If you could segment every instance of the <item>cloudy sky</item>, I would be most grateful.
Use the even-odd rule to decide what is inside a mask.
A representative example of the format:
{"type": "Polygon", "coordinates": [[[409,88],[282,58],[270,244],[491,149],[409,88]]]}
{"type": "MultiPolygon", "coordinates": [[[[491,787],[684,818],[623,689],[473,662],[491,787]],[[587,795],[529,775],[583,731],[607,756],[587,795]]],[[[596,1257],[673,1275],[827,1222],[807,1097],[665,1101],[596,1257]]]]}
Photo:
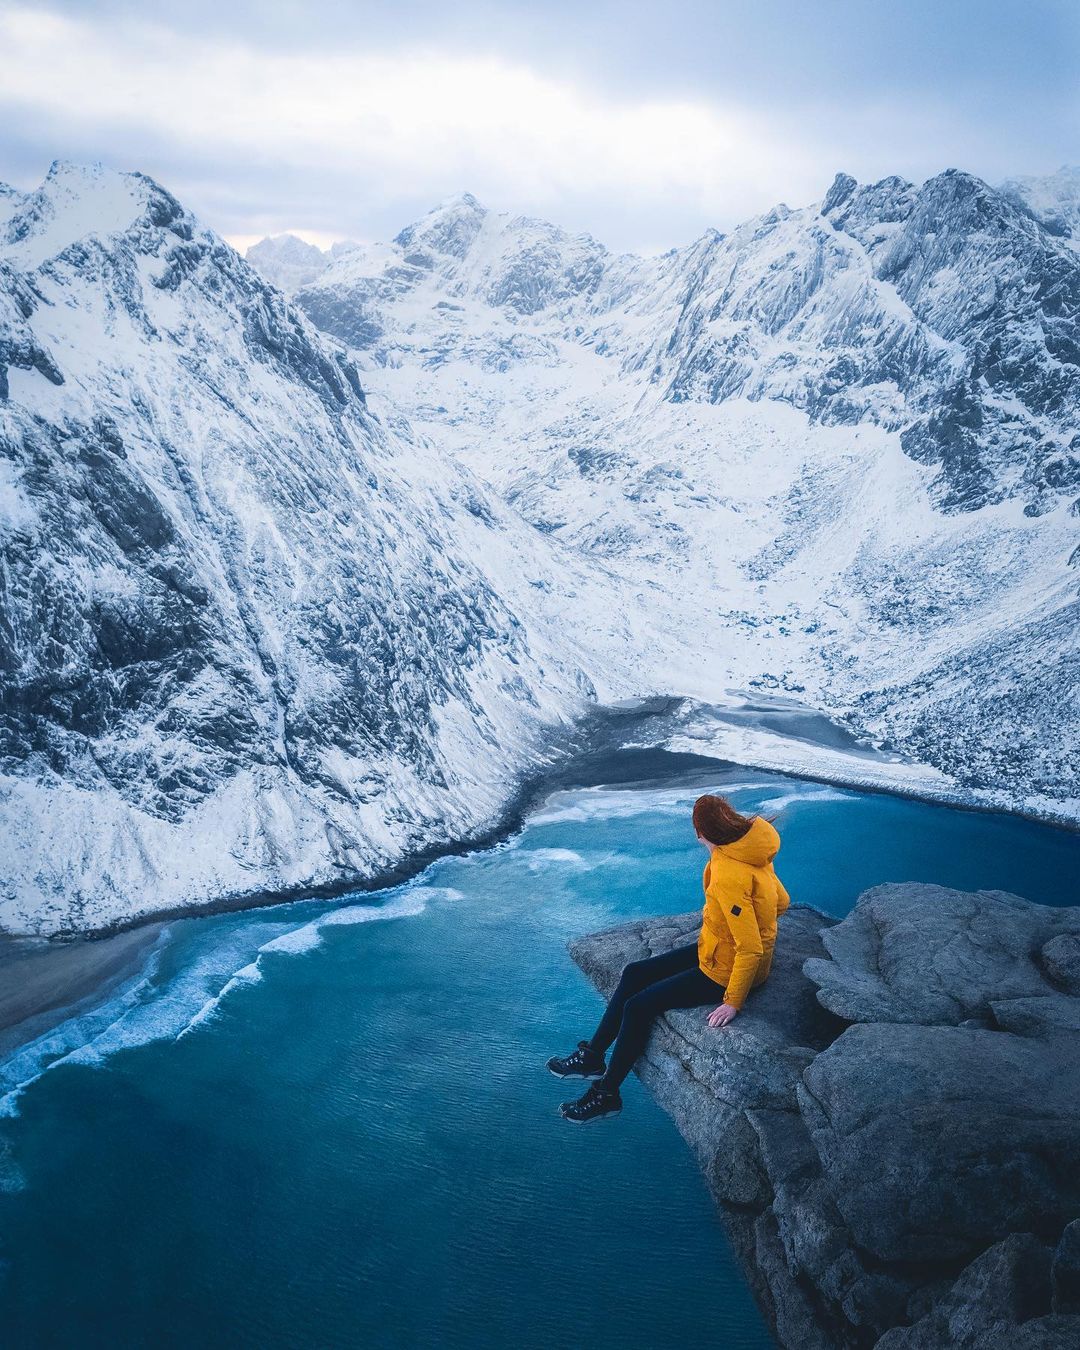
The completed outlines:
{"type": "Polygon", "coordinates": [[[1067,0],[595,0],[391,0],[262,1],[50,0],[31,4],[0,1],[0,179],[28,189],[41,180],[53,158],[97,161],[150,173],[236,244],[291,229],[321,244],[335,238],[386,238],[446,196],[467,189],[494,208],[541,215],[617,247],[650,251],[689,241],[708,225],[725,228],[782,200],[794,206],[818,199],[841,168],[864,181],[896,172],[917,181],[950,165],[994,180],[1080,162],[1080,4],[1067,0]]]}

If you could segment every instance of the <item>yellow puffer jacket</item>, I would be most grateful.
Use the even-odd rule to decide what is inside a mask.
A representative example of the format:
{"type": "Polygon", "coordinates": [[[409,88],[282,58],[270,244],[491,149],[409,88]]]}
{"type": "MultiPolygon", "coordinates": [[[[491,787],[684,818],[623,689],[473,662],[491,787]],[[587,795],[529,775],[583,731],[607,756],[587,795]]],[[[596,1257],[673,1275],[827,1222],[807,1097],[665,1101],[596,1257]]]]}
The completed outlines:
{"type": "Polygon", "coordinates": [[[717,983],[726,986],[725,1003],[740,1009],[749,990],[768,978],[777,934],[777,917],[789,907],[790,897],[773,869],[772,860],[780,848],[780,837],[771,823],[757,816],[748,832],[738,842],[714,848],[703,872],[705,902],[698,951],[700,969],[717,983]]]}

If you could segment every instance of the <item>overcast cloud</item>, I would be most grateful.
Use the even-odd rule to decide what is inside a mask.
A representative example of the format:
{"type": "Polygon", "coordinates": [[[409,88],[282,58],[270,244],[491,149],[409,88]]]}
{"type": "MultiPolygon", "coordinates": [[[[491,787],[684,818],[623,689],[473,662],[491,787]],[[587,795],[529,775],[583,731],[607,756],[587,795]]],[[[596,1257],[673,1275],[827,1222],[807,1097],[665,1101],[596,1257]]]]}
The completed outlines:
{"type": "Polygon", "coordinates": [[[494,208],[540,214],[617,247],[651,250],[685,242],[710,224],[723,229],[782,200],[794,206],[819,198],[839,169],[866,180],[897,172],[917,180],[953,165],[995,180],[1018,172],[1047,172],[1080,158],[1078,6],[1066,3],[878,3],[874,0],[593,5],[585,16],[559,0],[544,7],[484,3],[306,4],[113,3],[0,4],[0,178],[27,189],[38,183],[54,157],[96,161],[149,172],[234,243],[290,229],[322,242],[341,237],[386,238],[446,195],[468,189],[494,208]]]}

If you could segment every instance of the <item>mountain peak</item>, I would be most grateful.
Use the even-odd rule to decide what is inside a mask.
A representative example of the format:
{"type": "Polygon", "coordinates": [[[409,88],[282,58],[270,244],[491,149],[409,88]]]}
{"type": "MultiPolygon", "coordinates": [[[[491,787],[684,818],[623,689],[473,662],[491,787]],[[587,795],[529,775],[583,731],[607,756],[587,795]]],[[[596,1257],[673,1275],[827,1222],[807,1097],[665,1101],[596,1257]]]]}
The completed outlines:
{"type": "Polygon", "coordinates": [[[473,194],[467,191],[461,191],[444,199],[435,209],[440,210],[462,208],[486,213],[486,209],[473,194]]]}
{"type": "Polygon", "coordinates": [[[821,213],[826,215],[849,198],[858,185],[855,178],[845,172],[838,172],[835,177],[821,205],[821,213]]]}
{"type": "Polygon", "coordinates": [[[173,200],[153,180],[141,174],[123,173],[98,163],[78,164],[64,160],[54,160],[41,186],[20,200],[5,227],[6,242],[17,256],[20,265],[34,267],[90,234],[105,235],[125,231],[145,213],[153,198],[173,200]]]}
{"type": "Polygon", "coordinates": [[[470,193],[462,192],[447,198],[419,220],[401,231],[393,241],[404,249],[425,249],[460,259],[468,252],[488,213],[486,208],[470,193]]]}
{"type": "Polygon", "coordinates": [[[294,262],[306,261],[314,263],[325,259],[325,253],[316,246],[291,233],[286,233],[265,237],[248,248],[246,255],[249,259],[272,255],[279,259],[294,262]]]}
{"type": "Polygon", "coordinates": [[[976,175],[961,169],[950,167],[928,179],[923,185],[923,189],[931,189],[936,186],[945,186],[955,194],[975,196],[985,194],[994,191],[988,183],[976,175]]]}
{"type": "Polygon", "coordinates": [[[288,294],[316,279],[327,267],[332,255],[291,233],[268,236],[247,248],[244,258],[275,286],[288,294]]]}

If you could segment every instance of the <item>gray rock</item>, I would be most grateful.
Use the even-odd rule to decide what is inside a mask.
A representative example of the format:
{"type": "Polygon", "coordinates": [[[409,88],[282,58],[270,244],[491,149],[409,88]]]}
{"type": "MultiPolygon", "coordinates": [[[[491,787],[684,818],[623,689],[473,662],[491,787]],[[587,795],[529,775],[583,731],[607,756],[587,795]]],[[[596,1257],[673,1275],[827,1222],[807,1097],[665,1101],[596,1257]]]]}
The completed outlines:
{"type": "Polygon", "coordinates": [[[991,1000],[989,1007],[996,1023],[1002,1029],[1026,1036],[1036,1036],[1057,1031],[1080,1031],[1080,1000],[1074,997],[1050,995],[1037,997],[991,1000]]]}
{"type": "MultiPolygon", "coordinates": [[[[1074,983],[1077,915],[995,892],[966,893],[915,884],[876,887],[840,922],[795,904],[782,919],[773,970],[729,1029],[714,1033],[698,1010],[670,1013],[658,1023],[636,1071],[681,1128],[702,1168],[750,1285],[781,1346],[906,1350],[1080,1346],[1080,1041],[1072,1032],[1080,1006],[1074,983]]],[[[624,964],[694,938],[697,912],[619,927],[572,943],[573,957],[604,993],[611,991],[624,964]]]]}
{"type": "Polygon", "coordinates": [[[1080,1219],[1076,1219],[1065,1227],[1054,1254],[1051,1271],[1053,1310],[1058,1313],[1080,1314],[1080,1219]]]}
{"type": "Polygon", "coordinates": [[[1042,965],[1049,979],[1070,994],[1080,994],[1080,932],[1061,933],[1043,945],[1041,952],[1042,965]]]}
{"type": "MultiPolygon", "coordinates": [[[[804,972],[818,985],[821,1004],[848,1021],[955,1025],[970,1019],[999,1026],[997,1010],[1008,1020],[1010,1000],[1025,1000],[1026,1024],[1042,1025],[1031,1000],[1053,999],[1073,975],[1076,946],[1080,941],[1080,911],[1036,905],[1004,892],[965,893],[937,885],[882,886],[863,893],[855,910],[822,938],[830,959],[811,959],[804,972]]],[[[1062,1026],[1061,1007],[1048,1005],[1046,1021],[1062,1026]]]]}
{"type": "Polygon", "coordinates": [[[965,1269],[932,1313],[910,1326],[893,1328],[877,1342],[876,1350],[927,1350],[934,1345],[953,1350],[997,1350],[1005,1345],[1021,1344],[1032,1347],[1075,1346],[1080,1329],[1080,1319],[1038,1315],[1048,1304],[1050,1292],[1050,1250],[1028,1233],[1015,1234],[985,1251],[965,1269]],[[1073,1339],[1063,1339],[1069,1333],[1073,1339]]]}
{"type": "Polygon", "coordinates": [[[856,1024],[813,1061],[799,1087],[800,1108],[817,1147],[834,1198],[857,1243],[880,1259],[895,1261],[968,1257],[1020,1227],[1062,1226],[1080,1210],[1080,1039],[1064,1034],[1038,1042],[1007,1033],[963,1028],[856,1024]]]}

